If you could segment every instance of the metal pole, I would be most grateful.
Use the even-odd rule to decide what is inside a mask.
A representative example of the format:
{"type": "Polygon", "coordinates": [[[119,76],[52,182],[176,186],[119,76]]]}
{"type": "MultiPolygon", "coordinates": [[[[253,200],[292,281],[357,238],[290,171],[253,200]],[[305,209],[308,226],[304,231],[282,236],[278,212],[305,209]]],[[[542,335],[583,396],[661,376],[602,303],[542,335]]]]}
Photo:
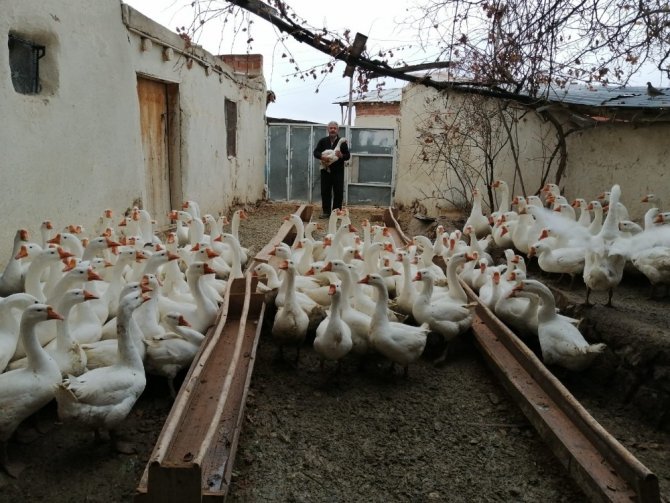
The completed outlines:
{"type": "Polygon", "coordinates": [[[350,77],[349,94],[349,98],[347,110],[347,124],[350,128],[351,124],[352,106],[353,84],[353,73],[350,77]]]}

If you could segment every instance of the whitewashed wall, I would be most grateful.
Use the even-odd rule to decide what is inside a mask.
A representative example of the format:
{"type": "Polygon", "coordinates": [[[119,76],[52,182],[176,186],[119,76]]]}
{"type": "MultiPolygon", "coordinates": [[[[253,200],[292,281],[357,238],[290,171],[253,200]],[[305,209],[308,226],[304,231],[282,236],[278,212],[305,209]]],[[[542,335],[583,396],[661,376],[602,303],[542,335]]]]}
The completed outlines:
{"type": "MultiPolygon", "coordinates": [[[[570,200],[580,196],[590,201],[617,182],[622,188],[622,201],[627,205],[632,219],[641,220],[648,206],[639,200],[646,194],[653,191],[665,201],[670,201],[670,186],[667,182],[665,165],[670,153],[670,145],[667,141],[669,126],[665,124],[644,125],[604,124],[594,128],[567,136],[567,168],[561,184],[564,195],[570,200]]],[[[444,182],[426,174],[417,157],[420,148],[417,126],[434,103],[437,91],[421,86],[410,85],[404,89],[402,97],[395,199],[396,204],[411,205],[416,201],[422,202],[429,212],[439,214],[450,209],[447,205],[425,197],[426,193],[437,194],[439,185],[444,182]]],[[[541,160],[549,154],[542,151],[540,137],[552,133],[552,127],[533,112],[528,112],[519,123],[520,162],[527,191],[532,194],[540,185],[541,160]]],[[[514,174],[514,164],[507,150],[498,159],[496,177],[507,181],[513,194],[521,194],[521,188],[514,174]]],[[[447,103],[447,112],[458,110],[463,96],[452,92],[447,103]]],[[[553,170],[547,181],[554,181],[553,170]]]]}
{"type": "MultiPolygon", "coordinates": [[[[219,66],[224,73],[207,76],[203,65],[195,64],[189,69],[175,60],[163,62],[160,44],[145,52],[140,50],[140,36],[124,26],[120,0],[60,0],[46,3],[36,0],[14,0],[3,3],[3,14],[0,18],[0,32],[5,37],[0,50],[0,112],[4,125],[0,130],[0,169],[2,173],[0,208],[3,217],[0,229],[0,268],[7,263],[15,230],[25,226],[39,242],[38,228],[42,220],[51,219],[59,229],[70,223],[80,223],[90,230],[104,208],[112,208],[118,216],[136,201],[146,198],[143,153],[140,133],[137,74],[179,84],[181,115],[181,148],[182,198],[198,200],[204,213],[226,211],[233,201],[255,201],[262,197],[264,181],[264,145],[265,83],[262,75],[254,78],[234,73],[222,60],[200,51],[204,58],[219,66]],[[37,95],[26,95],[15,92],[11,79],[6,37],[11,32],[46,46],[46,56],[39,62],[43,91],[37,95]],[[236,159],[227,158],[224,98],[238,102],[238,154],[236,159]]],[[[183,41],[175,34],[124,5],[127,19],[169,44],[183,48],[183,41]]]]}
{"type": "Polygon", "coordinates": [[[666,123],[644,125],[618,124],[606,124],[568,136],[567,140],[568,152],[568,169],[564,180],[565,190],[571,197],[584,197],[593,199],[601,192],[610,189],[614,183],[618,183],[622,190],[622,201],[628,208],[632,217],[640,222],[649,205],[640,201],[643,196],[649,193],[656,193],[666,205],[670,202],[670,179],[667,174],[670,156],[670,143],[667,138],[670,133],[670,125],[666,123]]]}
{"type": "Polygon", "coordinates": [[[397,116],[380,115],[368,115],[364,116],[356,116],[355,121],[355,127],[372,128],[394,128],[398,127],[399,119],[397,116]]]}

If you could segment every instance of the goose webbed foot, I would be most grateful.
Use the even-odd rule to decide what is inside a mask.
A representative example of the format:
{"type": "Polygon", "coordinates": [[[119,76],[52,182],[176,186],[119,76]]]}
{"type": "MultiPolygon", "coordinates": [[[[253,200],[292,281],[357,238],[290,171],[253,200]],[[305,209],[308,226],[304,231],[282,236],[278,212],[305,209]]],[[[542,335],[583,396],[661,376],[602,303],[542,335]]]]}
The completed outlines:
{"type": "Polygon", "coordinates": [[[608,301],[605,305],[608,307],[613,307],[612,300],[613,293],[613,289],[609,289],[608,296],[608,301]]]}
{"type": "Polygon", "coordinates": [[[585,301],[583,305],[587,307],[592,307],[590,306],[594,305],[589,302],[590,291],[591,291],[589,287],[587,287],[586,290],[586,296],[585,301]]]}
{"type": "Polygon", "coordinates": [[[17,479],[26,467],[27,465],[21,462],[17,461],[9,461],[7,442],[1,442],[0,453],[0,465],[3,470],[12,478],[17,479]]]}

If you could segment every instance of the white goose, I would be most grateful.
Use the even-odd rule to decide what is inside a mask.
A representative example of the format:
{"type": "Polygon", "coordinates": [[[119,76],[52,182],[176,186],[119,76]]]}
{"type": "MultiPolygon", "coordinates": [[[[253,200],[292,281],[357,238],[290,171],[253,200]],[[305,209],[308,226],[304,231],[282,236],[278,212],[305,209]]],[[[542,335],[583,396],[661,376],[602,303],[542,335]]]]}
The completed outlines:
{"type": "Polygon", "coordinates": [[[454,302],[445,301],[445,297],[435,300],[432,296],[435,279],[431,269],[420,269],[413,280],[423,282],[423,289],[418,295],[412,310],[413,317],[419,323],[427,323],[431,330],[441,335],[447,344],[443,355],[438,358],[438,362],[444,361],[447,354],[448,344],[471,327],[472,323],[472,314],[468,306],[460,305],[454,302]]]}
{"type": "Polygon", "coordinates": [[[372,317],[370,331],[370,338],[373,347],[391,361],[404,367],[404,373],[407,377],[409,364],[418,360],[422,354],[427,340],[427,335],[430,330],[428,324],[424,324],[419,327],[412,326],[390,321],[387,316],[387,307],[389,299],[384,279],[379,274],[371,274],[360,280],[359,283],[368,284],[374,287],[377,291],[378,296],[376,304],[376,309],[372,317]]]}
{"type": "Polygon", "coordinates": [[[98,218],[95,223],[93,229],[95,235],[102,235],[109,228],[113,228],[113,210],[108,208],[109,209],[104,209],[102,213],[98,218]]]}
{"type": "Polygon", "coordinates": [[[652,204],[652,206],[657,208],[660,210],[658,211],[663,211],[662,203],[661,199],[658,195],[651,193],[649,193],[644,196],[641,200],[641,202],[652,204]]]}
{"type": "Polygon", "coordinates": [[[51,220],[44,220],[40,226],[41,244],[42,248],[48,248],[48,240],[52,238],[52,232],[54,228],[51,220]]]}
{"type": "Polygon", "coordinates": [[[572,201],[571,206],[576,209],[580,210],[579,218],[577,219],[577,223],[582,226],[588,228],[591,223],[591,216],[590,212],[588,208],[588,204],[585,199],[581,198],[577,198],[572,201]]]}
{"type": "MultiPolygon", "coordinates": [[[[117,332],[117,337],[102,340],[86,344],[82,344],[81,348],[85,351],[87,358],[87,365],[88,369],[94,369],[102,367],[106,367],[114,365],[118,359],[118,332],[117,321],[115,317],[114,322],[114,327],[117,332]]],[[[143,360],[145,356],[146,348],[143,342],[143,334],[134,315],[129,321],[127,329],[141,359],[143,360]]],[[[149,291],[147,286],[143,285],[139,282],[130,282],[124,286],[120,294],[120,300],[133,293],[146,293],[149,291]]]]}
{"type": "Polygon", "coordinates": [[[295,277],[296,273],[294,264],[291,260],[286,260],[280,265],[280,269],[285,271],[286,292],[283,306],[279,308],[275,316],[271,332],[272,336],[278,345],[280,350],[280,354],[283,354],[283,347],[286,345],[292,345],[297,347],[296,364],[299,362],[300,346],[305,339],[309,324],[309,318],[298,302],[296,297],[295,284],[295,277]]]}
{"type": "Polygon", "coordinates": [[[590,234],[595,235],[599,233],[602,227],[603,219],[603,210],[602,206],[600,202],[596,200],[590,202],[587,206],[588,211],[593,211],[593,217],[588,227],[590,234]]]}
{"type": "MultiPolygon", "coordinates": [[[[44,249],[38,244],[33,242],[29,242],[21,245],[19,253],[14,256],[15,261],[20,259],[21,276],[23,284],[23,291],[25,291],[25,279],[28,270],[35,258],[37,258],[44,249]]],[[[43,274],[43,279],[46,274],[43,274]]],[[[11,263],[7,266],[10,267],[11,263]]]]}
{"type": "MultiPolygon", "coordinates": [[[[583,274],[584,281],[587,288],[585,304],[590,306],[589,299],[590,291],[608,291],[608,301],[606,305],[610,308],[614,289],[621,281],[626,260],[625,255],[616,250],[615,243],[620,234],[618,227],[618,211],[609,211],[599,233],[593,238],[591,246],[587,249],[583,274]]],[[[621,194],[620,185],[614,185],[609,193],[610,206],[616,208],[621,194]]]]}
{"type": "Polygon", "coordinates": [[[247,259],[244,251],[235,235],[231,233],[222,233],[216,240],[220,240],[230,248],[232,256],[231,269],[228,277],[229,279],[242,278],[243,274],[241,269],[242,265],[246,263],[247,259]]]}
{"type": "Polygon", "coordinates": [[[633,265],[648,278],[651,284],[651,288],[650,297],[653,298],[657,287],[663,285],[667,288],[665,292],[670,284],[670,247],[666,246],[656,246],[637,253],[632,258],[633,265]]]}
{"type": "Polygon", "coordinates": [[[494,227],[492,229],[493,240],[498,248],[505,249],[509,248],[513,246],[512,235],[514,228],[517,223],[518,215],[514,212],[506,212],[499,216],[495,223],[494,227]],[[514,217],[510,217],[510,215],[514,215],[514,217]]]}
{"type": "Polygon", "coordinates": [[[514,200],[517,205],[518,209],[517,211],[519,216],[512,232],[512,239],[514,247],[520,252],[524,254],[528,253],[530,234],[535,224],[535,220],[532,214],[528,210],[529,206],[526,199],[518,195],[514,200]]]}
{"type": "Polygon", "coordinates": [[[352,331],[347,323],[342,320],[342,304],[341,306],[342,292],[340,286],[332,283],[329,288],[329,293],[332,298],[329,316],[320,323],[316,331],[316,336],[313,344],[314,350],[321,356],[322,368],[324,360],[337,361],[339,370],[341,359],[350,352],[353,346],[352,331]]]}
{"type": "Polygon", "coordinates": [[[473,200],[471,212],[465,223],[465,226],[470,225],[474,228],[477,238],[481,238],[491,233],[491,228],[488,217],[483,214],[482,207],[482,194],[478,188],[472,189],[473,200]]]}
{"type": "MultiPolygon", "coordinates": [[[[427,237],[419,235],[413,238],[413,242],[422,250],[419,256],[419,268],[428,268],[432,270],[433,276],[436,280],[443,280],[447,279],[445,274],[439,266],[433,262],[435,254],[433,245],[427,237]]],[[[377,271],[368,271],[372,273],[377,271]]]]}
{"type": "Polygon", "coordinates": [[[142,361],[128,331],[128,325],[134,310],[146,300],[138,291],[125,297],[120,302],[117,326],[118,332],[118,360],[113,366],[94,369],[77,377],[71,376],[63,381],[56,389],[55,394],[58,406],[58,415],[63,422],[71,422],[94,430],[97,437],[102,429],[108,430],[117,450],[126,453],[132,453],[133,449],[125,443],[119,441],[117,429],[125,419],[147,384],[142,361]]]}
{"type": "Polygon", "coordinates": [[[397,250],[397,261],[401,262],[403,269],[403,281],[402,279],[400,294],[396,297],[395,302],[396,307],[399,312],[405,315],[410,315],[418,294],[418,291],[412,282],[412,280],[416,273],[416,270],[412,270],[409,256],[407,250],[397,250]]]}
{"type": "Polygon", "coordinates": [[[159,299],[159,310],[163,316],[170,311],[177,311],[182,313],[195,330],[204,334],[210,326],[214,323],[218,311],[218,307],[215,301],[205,296],[200,281],[201,277],[206,274],[214,274],[215,271],[209,267],[206,263],[200,262],[195,262],[189,266],[186,275],[188,284],[195,301],[195,304],[175,302],[171,299],[161,296],[159,299]]]}
{"type": "MultiPolygon", "coordinates": [[[[86,370],[87,362],[86,354],[83,350],[80,345],[71,335],[69,316],[71,311],[74,306],[86,301],[97,299],[98,297],[83,289],[70,289],[59,299],[58,310],[63,319],[55,322],[57,326],[57,332],[56,339],[49,344],[44,348],[57,363],[63,377],[70,375],[80,375],[86,370]]],[[[22,358],[12,362],[8,368],[12,369],[27,367],[27,358],[22,358]]]]}
{"type": "Polygon", "coordinates": [[[509,185],[504,180],[498,179],[493,182],[491,186],[495,192],[500,193],[501,198],[498,207],[497,211],[493,212],[491,216],[494,220],[503,214],[510,211],[510,194],[509,185]]]}
{"type": "Polygon", "coordinates": [[[9,462],[7,448],[7,442],[14,431],[23,420],[41,408],[54,398],[54,389],[61,380],[61,374],[57,364],[53,359],[40,345],[35,334],[35,326],[39,323],[50,319],[57,320],[63,318],[49,306],[42,304],[34,304],[25,309],[21,318],[20,328],[21,338],[27,354],[28,360],[27,367],[0,374],[0,429],[0,462],[2,466],[11,476],[17,477],[21,470],[21,466],[9,462]]]}
{"type": "Polygon", "coordinates": [[[538,335],[543,359],[546,365],[559,365],[573,371],[583,370],[591,364],[597,355],[603,352],[606,348],[606,344],[589,344],[575,326],[561,318],[557,315],[554,297],[549,289],[540,282],[532,280],[524,280],[512,289],[511,296],[532,294],[540,296],[540,306],[538,310],[538,335]]]}
{"type": "MultiPolygon", "coordinates": [[[[45,284],[42,283],[41,279],[43,275],[50,267],[57,265],[62,267],[59,261],[65,260],[73,256],[71,253],[64,250],[60,247],[45,248],[32,260],[28,268],[25,278],[25,292],[30,294],[37,298],[39,302],[46,302],[45,284]]],[[[60,275],[59,269],[55,267],[53,269],[60,275]]],[[[22,246],[21,252],[24,251],[25,246],[22,246]]],[[[27,255],[27,250],[24,253],[19,255],[27,255]]]]}
{"type": "MultiPolygon", "coordinates": [[[[57,304],[64,292],[73,288],[82,288],[84,281],[100,279],[99,275],[90,268],[86,264],[82,263],[69,270],[58,283],[54,294],[49,302],[53,304],[57,304]]],[[[95,314],[91,310],[85,318],[85,322],[78,323],[76,326],[72,327],[72,336],[80,342],[92,339],[96,340],[100,338],[101,327],[95,314]]],[[[55,323],[44,323],[37,326],[36,333],[41,346],[45,346],[55,338],[57,334],[57,328],[55,323]]],[[[12,359],[13,360],[25,357],[26,353],[20,340],[12,359]]]]}
{"type": "Polygon", "coordinates": [[[571,278],[571,287],[575,276],[582,273],[584,269],[585,255],[586,251],[584,247],[569,247],[554,249],[545,239],[534,244],[529,248],[528,257],[537,256],[539,266],[543,271],[553,273],[568,274],[571,278]]]}
{"type": "Polygon", "coordinates": [[[320,165],[321,163],[321,169],[324,170],[329,171],[329,166],[333,163],[337,161],[339,157],[337,155],[340,151],[343,143],[347,142],[347,138],[341,137],[337,142],[334,148],[322,151],[320,165]]]}
{"type": "Polygon", "coordinates": [[[283,218],[283,222],[291,222],[295,228],[296,232],[292,247],[296,248],[297,244],[303,239],[305,239],[305,225],[300,215],[296,214],[289,214],[283,218]]]}
{"type": "Polygon", "coordinates": [[[240,262],[243,266],[247,263],[249,256],[249,250],[241,245],[239,234],[239,228],[242,220],[247,220],[249,217],[244,209],[237,209],[233,214],[231,221],[231,230],[230,234],[232,234],[237,242],[239,246],[240,258],[240,262]]]}
{"type": "Polygon", "coordinates": [[[463,235],[469,236],[470,242],[468,250],[470,254],[477,253],[479,257],[479,260],[486,260],[488,265],[493,265],[494,263],[493,259],[490,254],[486,251],[492,239],[490,234],[481,240],[477,239],[474,233],[474,228],[470,225],[466,225],[463,230],[463,235]]]}
{"type": "Polygon", "coordinates": [[[4,298],[0,298],[0,373],[4,371],[15,352],[19,340],[20,332],[19,328],[20,314],[17,318],[15,311],[23,312],[28,307],[33,304],[39,303],[35,297],[29,294],[23,293],[16,293],[4,298]]]}
{"type": "Polygon", "coordinates": [[[5,297],[14,293],[22,292],[24,289],[23,283],[24,279],[22,275],[22,265],[20,261],[15,258],[19,252],[22,245],[27,243],[29,238],[27,229],[18,229],[15,234],[11,256],[4,270],[0,276],[0,297],[5,297]]]}
{"type": "Polygon", "coordinates": [[[371,348],[369,335],[371,323],[371,317],[351,306],[350,301],[353,296],[352,290],[357,286],[354,281],[355,272],[352,266],[346,264],[340,260],[335,260],[325,265],[325,269],[334,272],[341,279],[341,292],[340,305],[342,313],[342,318],[351,330],[352,343],[352,347],[351,351],[355,354],[361,356],[368,354],[371,348]]]}
{"type": "Polygon", "coordinates": [[[165,334],[143,341],[146,346],[146,372],[166,377],[168,381],[168,385],[172,396],[175,397],[174,379],[180,370],[189,366],[193,360],[204,338],[203,334],[192,329],[187,320],[180,314],[176,312],[168,312],[163,319],[169,330],[165,334]]]}
{"type": "Polygon", "coordinates": [[[161,335],[165,333],[164,327],[159,324],[160,315],[158,302],[161,296],[161,286],[156,276],[152,274],[145,274],[140,282],[142,290],[149,299],[135,310],[133,316],[143,334],[143,339],[150,339],[161,335]]]}
{"type": "Polygon", "coordinates": [[[48,241],[49,244],[53,244],[61,246],[70,252],[76,257],[80,259],[83,257],[84,252],[84,248],[82,243],[79,237],[72,233],[65,232],[61,232],[48,241]]]}
{"type": "MultiPolygon", "coordinates": [[[[537,336],[537,330],[538,324],[537,317],[537,313],[540,301],[538,295],[516,296],[504,295],[499,298],[493,309],[496,315],[513,330],[520,337],[525,338],[533,336],[537,336]]],[[[516,284],[527,278],[523,271],[512,271],[507,274],[507,280],[516,284]]]]}
{"type": "Polygon", "coordinates": [[[620,191],[615,200],[612,199],[613,190],[603,192],[597,196],[597,199],[606,203],[604,206],[606,206],[609,213],[613,209],[615,209],[617,219],[622,220],[629,220],[630,218],[628,210],[624,204],[620,200],[620,191]]]}

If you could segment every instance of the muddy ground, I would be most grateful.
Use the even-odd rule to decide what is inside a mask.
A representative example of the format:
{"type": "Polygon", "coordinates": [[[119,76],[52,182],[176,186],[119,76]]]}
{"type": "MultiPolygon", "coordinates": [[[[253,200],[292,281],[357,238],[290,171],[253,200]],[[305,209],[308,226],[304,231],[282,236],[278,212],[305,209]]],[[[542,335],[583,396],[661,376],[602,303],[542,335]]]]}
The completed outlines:
{"type": "MultiPolygon", "coordinates": [[[[322,373],[313,350],[305,346],[297,369],[289,360],[278,360],[276,349],[267,335],[261,336],[229,497],[230,502],[450,501],[521,501],[572,502],[587,501],[486,367],[469,338],[465,337],[447,363],[439,367],[424,359],[411,367],[409,378],[389,374],[387,362],[373,359],[361,367],[357,361],[347,359],[339,376],[330,365],[322,373]]],[[[572,290],[558,282],[562,305],[585,318],[586,337],[607,342],[611,349],[588,371],[578,375],[556,372],[559,377],[599,422],[659,477],[663,499],[670,502],[670,436],[667,432],[664,399],[653,385],[664,377],[658,373],[668,339],[667,299],[648,301],[645,279],[635,276],[614,293],[615,308],[582,308],[583,284],[572,290]],[[647,373],[635,370],[648,365],[647,373]]],[[[136,455],[115,454],[108,443],[96,443],[90,433],[73,431],[58,423],[52,406],[24,425],[10,446],[11,454],[29,464],[18,481],[0,475],[0,502],[130,502],[172,402],[165,380],[150,377],[147,388],[126,422],[124,430],[135,441],[136,455]]],[[[250,220],[241,223],[241,244],[258,250],[277,230],[283,216],[297,207],[290,204],[267,203],[249,208],[250,220]]],[[[413,219],[409,211],[401,211],[399,221],[408,234],[429,233],[431,228],[413,219]]],[[[380,208],[351,209],[355,226],[361,218],[381,213],[380,208]]]]}

